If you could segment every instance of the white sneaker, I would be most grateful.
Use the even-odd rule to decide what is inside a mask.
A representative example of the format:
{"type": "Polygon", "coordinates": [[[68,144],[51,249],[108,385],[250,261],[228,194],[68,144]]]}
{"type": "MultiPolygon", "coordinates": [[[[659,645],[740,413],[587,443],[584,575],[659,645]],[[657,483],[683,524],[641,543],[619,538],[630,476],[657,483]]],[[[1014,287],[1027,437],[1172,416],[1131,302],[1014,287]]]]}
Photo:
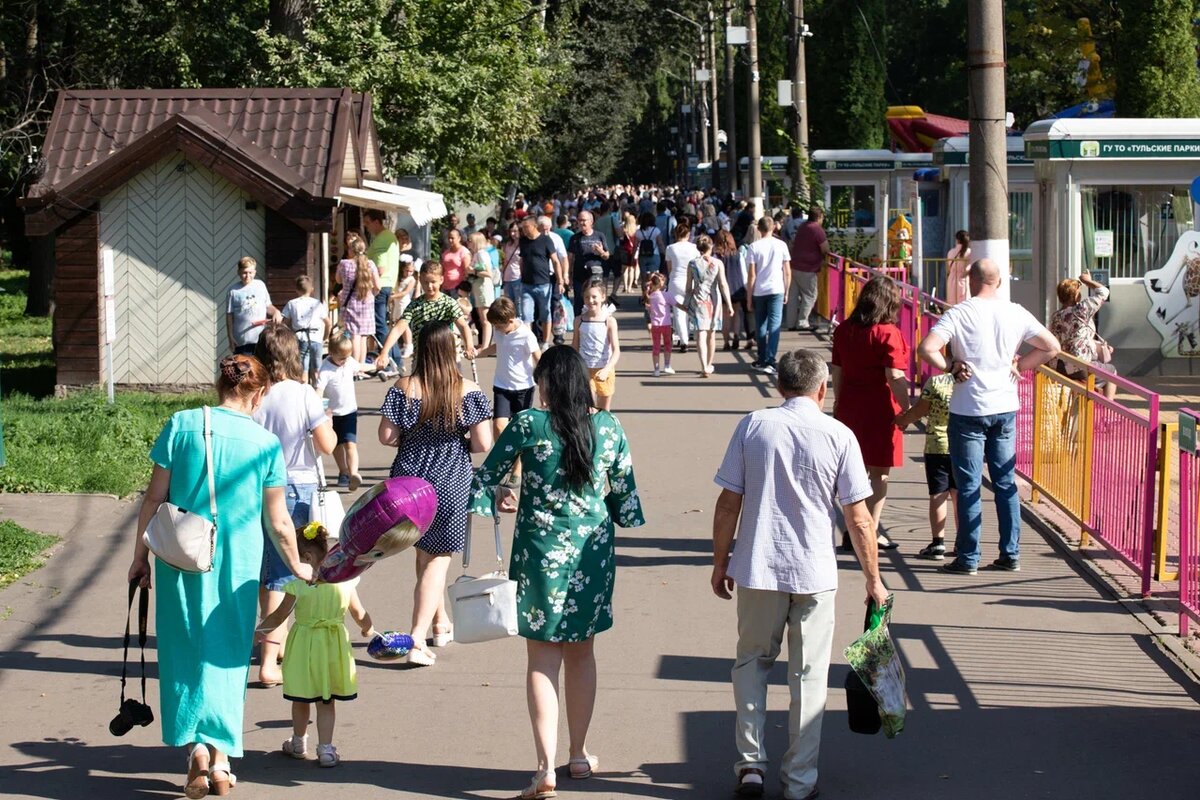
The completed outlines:
{"type": "Polygon", "coordinates": [[[423,649],[415,648],[409,652],[407,659],[407,663],[419,666],[433,666],[436,661],[436,656],[423,649]]]}
{"type": "Polygon", "coordinates": [[[675,375],[675,370],[668,365],[662,369],[663,374],[670,375],[675,375]]]}
{"type": "Polygon", "coordinates": [[[653,371],[653,376],[655,377],[659,377],[661,373],[661,371],[659,367],[655,367],[653,371]]]}

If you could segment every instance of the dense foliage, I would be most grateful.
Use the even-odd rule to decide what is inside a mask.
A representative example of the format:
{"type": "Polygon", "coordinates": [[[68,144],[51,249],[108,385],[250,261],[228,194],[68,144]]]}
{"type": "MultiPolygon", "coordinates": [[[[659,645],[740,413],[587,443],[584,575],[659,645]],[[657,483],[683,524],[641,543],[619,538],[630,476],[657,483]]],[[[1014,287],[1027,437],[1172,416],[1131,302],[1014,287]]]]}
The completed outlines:
{"type": "MultiPolygon", "coordinates": [[[[373,94],[388,165],[399,173],[434,172],[437,187],[456,197],[487,198],[512,182],[553,187],[611,178],[664,179],[676,173],[679,144],[696,120],[678,113],[701,42],[696,26],[671,14],[657,0],[544,0],[176,0],[95,2],[91,0],[15,0],[0,15],[0,180],[8,190],[10,232],[14,228],[11,202],[37,162],[27,158],[39,144],[59,87],[134,87],[283,85],[310,86],[347,85],[373,94]]],[[[1200,109],[1195,60],[1195,0],[1012,0],[1005,4],[1008,41],[1008,104],[1021,126],[1084,100],[1117,92],[1122,115],[1195,115],[1200,109]],[[1095,73],[1085,86],[1079,79],[1081,58],[1093,58],[1095,73]]],[[[965,116],[966,0],[915,0],[902,4],[873,0],[806,0],[811,145],[815,147],[871,147],[886,143],[882,115],[887,104],[918,104],[933,112],[965,116]]],[[[776,103],[775,81],[787,77],[790,1],[760,0],[758,7],[763,154],[778,155],[789,151],[787,114],[776,103]]],[[[707,26],[707,0],[670,0],[666,7],[707,26]]],[[[741,101],[749,78],[745,48],[736,48],[735,100],[741,101]]],[[[740,101],[736,122],[744,152],[747,111],[740,101]]],[[[713,2],[718,32],[724,28],[723,2],[713,2]]],[[[734,24],[744,24],[745,0],[736,0],[734,24]]],[[[724,72],[724,47],[718,47],[718,71],[724,72]]]]}

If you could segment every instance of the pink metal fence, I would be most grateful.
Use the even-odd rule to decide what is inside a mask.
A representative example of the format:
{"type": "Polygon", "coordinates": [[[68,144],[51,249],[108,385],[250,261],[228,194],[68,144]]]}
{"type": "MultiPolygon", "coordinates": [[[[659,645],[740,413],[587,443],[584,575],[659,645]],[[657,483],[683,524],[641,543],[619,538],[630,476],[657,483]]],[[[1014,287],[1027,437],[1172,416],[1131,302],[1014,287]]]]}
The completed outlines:
{"type": "MultiPolygon", "coordinates": [[[[1200,545],[1200,521],[1197,514],[1200,501],[1200,465],[1195,452],[1189,452],[1189,448],[1181,446],[1179,450],[1180,500],[1179,516],[1180,540],[1179,596],[1181,609],[1179,623],[1180,636],[1188,636],[1189,617],[1200,620],[1200,545]]],[[[1190,409],[1183,409],[1179,412],[1181,423],[1185,415],[1195,421],[1200,419],[1200,413],[1190,409]]]]}

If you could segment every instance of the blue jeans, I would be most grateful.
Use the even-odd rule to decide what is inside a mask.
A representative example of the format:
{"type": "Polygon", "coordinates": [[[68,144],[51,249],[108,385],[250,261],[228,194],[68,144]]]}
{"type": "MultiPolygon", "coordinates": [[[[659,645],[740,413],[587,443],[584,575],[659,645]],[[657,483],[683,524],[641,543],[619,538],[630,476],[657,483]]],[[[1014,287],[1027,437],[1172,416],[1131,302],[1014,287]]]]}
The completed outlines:
{"type": "Polygon", "coordinates": [[[502,284],[502,295],[512,300],[519,314],[521,310],[522,300],[522,283],[519,280],[507,281],[502,284]]]}
{"type": "Polygon", "coordinates": [[[551,297],[553,288],[551,284],[534,284],[522,283],[521,314],[521,319],[528,324],[532,325],[536,322],[547,325],[552,322],[551,309],[551,297]]]}
{"type": "Polygon", "coordinates": [[[756,323],[756,341],[759,366],[775,365],[781,329],[784,298],[782,294],[753,296],[753,307],[756,323]]]}
{"type": "MultiPolygon", "coordinates": [[[[389,288],[381,288],[374,301],[374,307],[376,338],[381,347],[389,331],[387,320],[388,305],[393,290],[389,288]]],[[[394,345],[388,355],[392,365],[388,368],[396,369],[401,362],[401,353],[398,345],[394,345]]]]}
{"type": "MultiPolygon", "coordinates": [[[[282,587],[293,578],[292,572],[278,553],[269,534],[264,531],[264,547],[260,579],[262,585],[270,591],[282,591],[282,587]]],[[[288,483],[285,488],[286,506],[297,532],[311,520],[311,506],[317,488],[317,484],[296,484],[288,483]]]]}
{"type": "Polygon", "coordinates": [[[982,524],[982,503],[981,490],[983,465],[986,461],[993,490],[998,522],[1000,557],[1014,560],[1019,557],[1020,514],[1018,490],[1015,479],[1015,412],[978,417],[950,413],[948,431],[953,475],[958,488],[956,558],[964,566],[977,567],[980,559],[980,535],[982,524]]]}

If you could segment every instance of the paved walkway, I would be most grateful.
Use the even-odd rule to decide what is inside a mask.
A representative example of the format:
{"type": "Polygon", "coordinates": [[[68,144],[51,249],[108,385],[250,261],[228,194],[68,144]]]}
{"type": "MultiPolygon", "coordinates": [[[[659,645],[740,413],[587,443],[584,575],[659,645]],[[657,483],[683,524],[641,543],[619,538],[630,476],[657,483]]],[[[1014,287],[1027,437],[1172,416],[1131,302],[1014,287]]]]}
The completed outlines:
{"type": "MultiPolygon", "coordinates": [[[[951,576],[910,557],[927,539],[923,471],[915,460],[896,473],[885,520],[903,547],[884,556],[885,581],[898,592],[894,632],[906,660],[912,709],[906,731],[896,740],[855,736],[846,727],[841,650],[862,620],[861,578],[845,555],[821,767],[822,797],[892,800],[915,798],[1181,798],[1195,796],[1189,769],[1200,747],[1200,691],[1107,592],[1089,582],[1036,532],[1025,530],[1022,572],[951,576]]],[[[693,353],[675,357],[679,375],[651,378],[647,337],[627,313],[615,409],[629,433],[649,525],[620,535],[615,629],[599,638],[600,692],[590,745],[603,761],[596,779],[579,783],[561,779],[560,792],[601,797],[695,798],[727,796],[732,782],[732,699],[728,678],[734,641],[734,606],[713,597],[708,585],[713,473],[736,421],[747,411],[776,402],[765,380],[748,372],[745,354],[720,354],[714,379],[699,380],[693,353]]],[[[65,537],[48,566],[0,593],[0,795],[75,799],[178,796],[185,754],[159,745],[157,724],[116,740],[105,727],[117,705],[124,585],[137,504],[100,498],[0,497],[0,514],[65,537]]],[[[525,708],[523,645],[517,639],[480,645],[451,645],[431,669],[410,669],[360,660],[360,700],[340,706],[336,740],[346,763],[335,771],[292,761],[274,752],[289,732],[289,707],[276,690],[250,689],[246,700],[246,757],[235,766],[243,782],[235,794],[257,798],[318,798],[335,788],[350,797],[498,798],[513,795],[527,784],[535,760],[525,708]]],[[[406,553],[371,569],[361,592],[380,627],[407,628],[411,609],[412,555],[406,553]]],[[[777,756],[784,750],[787,691],[783,669],[776,669],[771,689],[770,746],[777,756]]],[[[362,424],[367,480],[385,478],[392,455],[371,441],[370,413],[362,424]]],[[[365,409],[377,408],[385,387],[364,382],[359,399],[365,409]]],[[[811,335],[785,334],[785,346],[815,343],[811,335]]],[[[995,553],[995,532],[986,531],[985,559],[995,553]]],[[[493,362],[481,361],[480,376],[488,386],[493,362]]],[[[921,435],[908,440],[911,454],[920,453],[921,435]]],[[[767,780],[771,796],[780,797],[773,772],[767,780]]]]}

